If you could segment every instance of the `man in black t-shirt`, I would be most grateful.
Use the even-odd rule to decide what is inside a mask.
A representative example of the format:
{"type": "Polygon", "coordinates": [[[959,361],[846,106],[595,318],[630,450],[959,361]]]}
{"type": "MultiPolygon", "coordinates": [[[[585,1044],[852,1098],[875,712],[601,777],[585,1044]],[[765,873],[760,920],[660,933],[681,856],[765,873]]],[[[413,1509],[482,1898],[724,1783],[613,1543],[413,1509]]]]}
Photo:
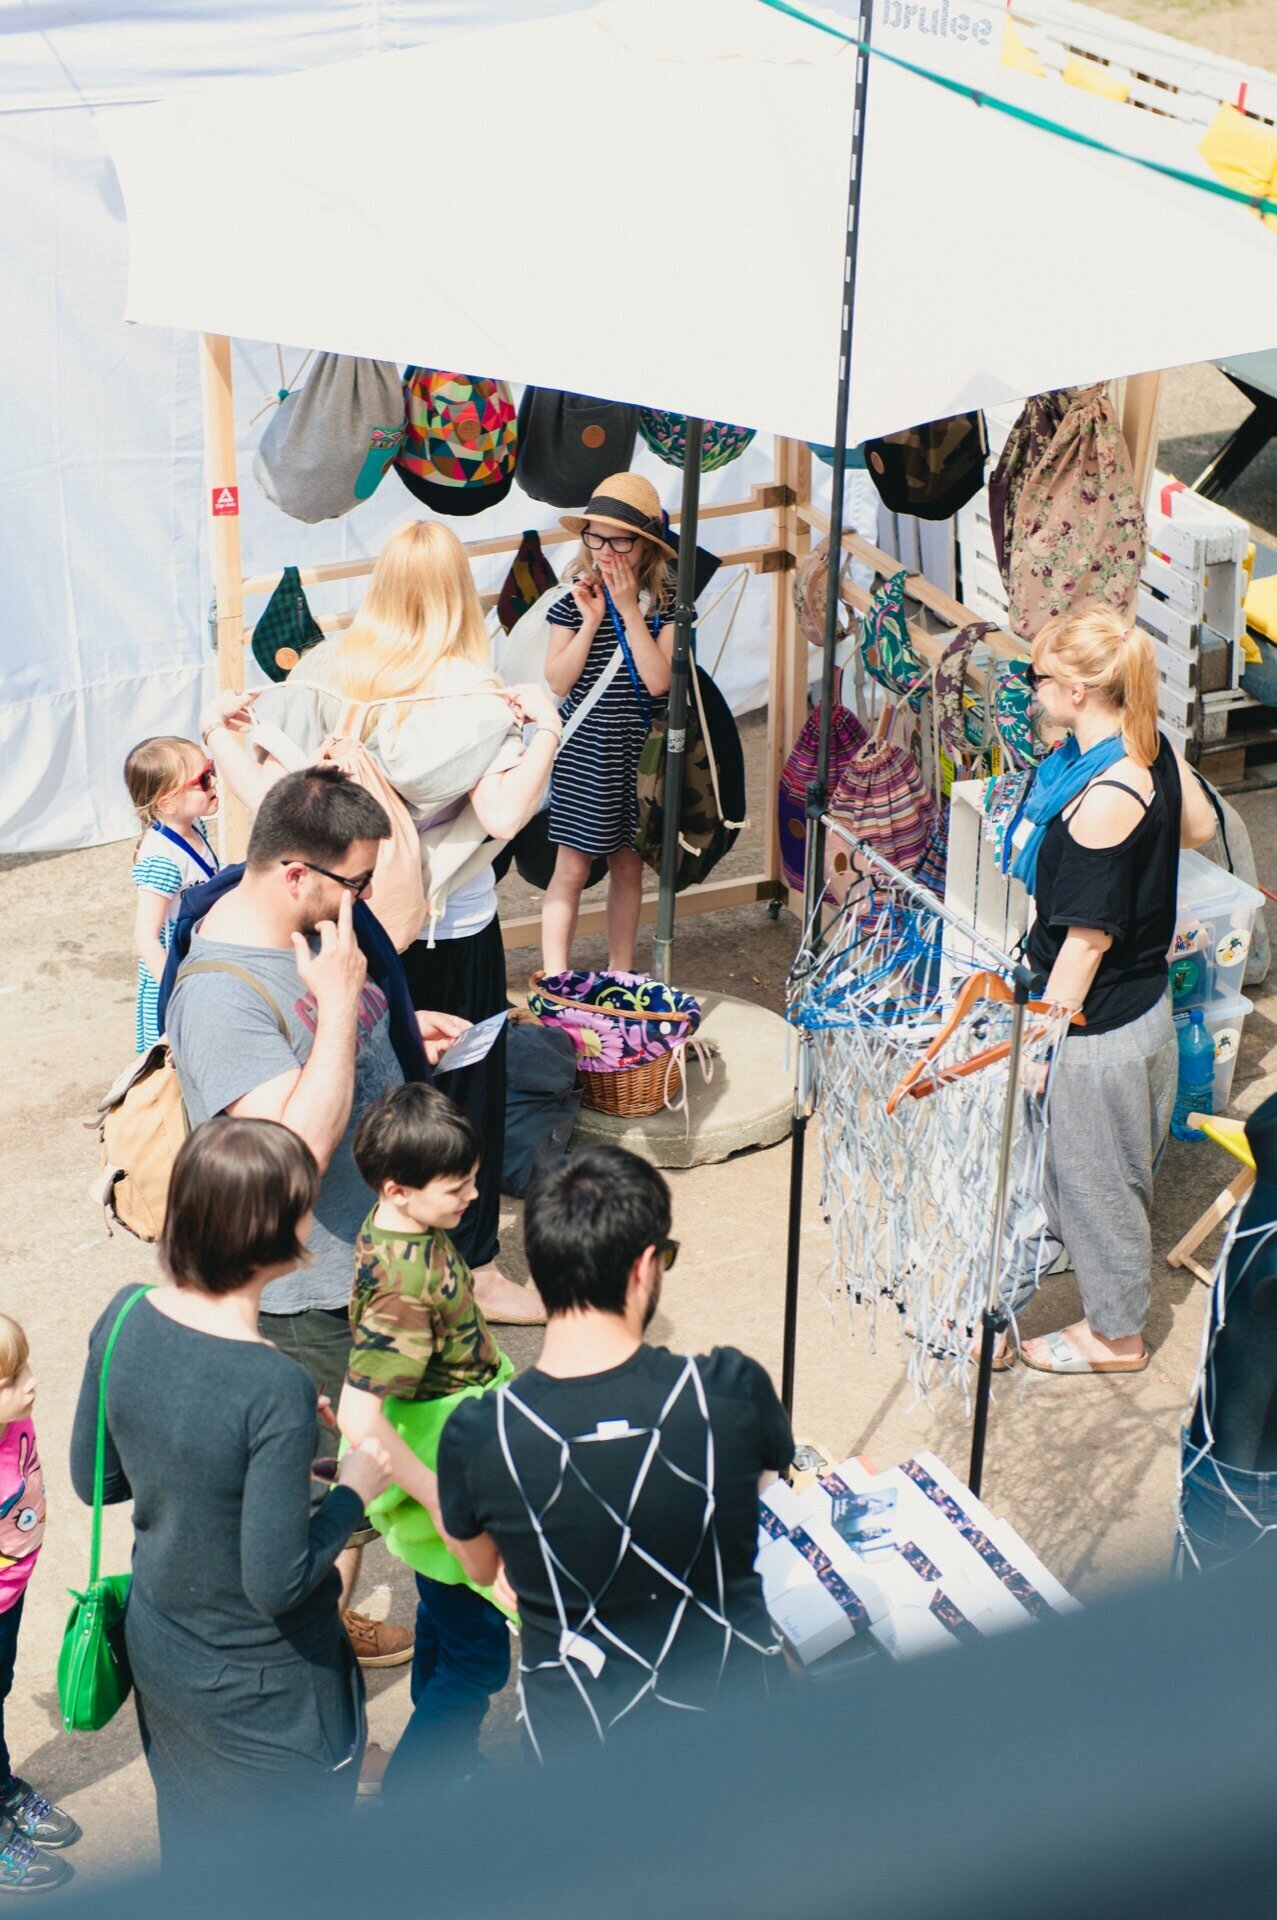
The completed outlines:
{"type": "Polygon", "coordinates": [[[523,1218],[529,1264],[548,1311],[540,1362],[505,1388],[461,1404],[447,1422],[437,1458],[442,1513],[449,1539],[471,1579],[488,1585],[503,1562],[522,1620],[521,1692],[529,1741],[542,1760],[584,1737],[600,1740],[658,1705],[706,1710],[725,1689],[764,1688],[781,1663],[755,1570],[759,1488],[789,1465],[794,1447],[789,1422],[762,1366],[733,1348],[694,1359],[642,1344],[678,1243],[669,1239],[670,1199],[666,1181],[648,1163],[617,1147],[584,1148],[533,1181],[523,1218]]]}

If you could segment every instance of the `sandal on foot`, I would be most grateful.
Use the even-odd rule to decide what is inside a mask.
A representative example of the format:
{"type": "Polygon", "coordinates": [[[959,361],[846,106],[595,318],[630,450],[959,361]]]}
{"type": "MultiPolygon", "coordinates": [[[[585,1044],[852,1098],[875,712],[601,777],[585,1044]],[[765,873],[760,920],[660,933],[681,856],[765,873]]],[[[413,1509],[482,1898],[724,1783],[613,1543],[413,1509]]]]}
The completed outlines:
{"type": "Polygon", "coordinates": [[[1057,1331],[1042,1336],[1049,1360],[1034,1359],[1026,1350],[1022,1349],[1022,1357],[1025,1365],[1035,1370],[1056,1374],[1109,1374],[1142,1372],[1148,1367],[1150,1356],[1147,1348],[1138,1358],[1124,1358],[1105,1361],[1090,1361],[1075,1350],[1061,1332],[1057,1331]]]}

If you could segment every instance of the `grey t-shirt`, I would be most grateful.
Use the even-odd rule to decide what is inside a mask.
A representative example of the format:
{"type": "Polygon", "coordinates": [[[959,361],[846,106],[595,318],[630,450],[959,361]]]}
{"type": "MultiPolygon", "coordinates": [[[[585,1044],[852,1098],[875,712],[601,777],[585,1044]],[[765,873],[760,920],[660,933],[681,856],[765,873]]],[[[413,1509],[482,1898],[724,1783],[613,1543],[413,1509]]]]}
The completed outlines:
{"type": "MultiPolygon", "coordinates": [[[[196,933],[188,958],[231,962],[259,980],[279,1008],[289,1028],[286,1042],[266,1003],[247,984],[230,974],[196,974],[183,979],[170,998],[166,1023],[186,1107],[193,1125],[220,1113],[251,1090],[308,1060],[316,1027],[316,1003],[300,979],[292,952],[209,941],[196,933]]],[[[351,1142],[365,1109],[404,1078],[389,1036],[389,1005],[378,987],[367,981],[358,1015],[355,1084],[350,1118],[323,1176],[310,1242],[311,1264],[268,1285],[262,1297],[263,1312],[285,1314],[312,1308],[345,1308],[353,1288],[353,1246],[373,1199],[354,1162],[351,1142]]]]}

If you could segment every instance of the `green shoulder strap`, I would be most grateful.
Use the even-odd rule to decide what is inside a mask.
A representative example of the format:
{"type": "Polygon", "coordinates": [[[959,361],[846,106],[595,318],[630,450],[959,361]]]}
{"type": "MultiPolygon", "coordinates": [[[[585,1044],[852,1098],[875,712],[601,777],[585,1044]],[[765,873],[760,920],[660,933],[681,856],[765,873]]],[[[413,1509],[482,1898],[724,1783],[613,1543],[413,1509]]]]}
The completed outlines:
{"type": "Polygon", "coordinates": [[[145,1293],[153,1289],[149,1285],[138,1287],[120,1309],[107,1340],[101,1366],[98,1402],[89,1583],[90,1589],[98,1583],[105,1470],[107,1384],[110,1363],[119,1333],[128,1314],[145,1293]]]}

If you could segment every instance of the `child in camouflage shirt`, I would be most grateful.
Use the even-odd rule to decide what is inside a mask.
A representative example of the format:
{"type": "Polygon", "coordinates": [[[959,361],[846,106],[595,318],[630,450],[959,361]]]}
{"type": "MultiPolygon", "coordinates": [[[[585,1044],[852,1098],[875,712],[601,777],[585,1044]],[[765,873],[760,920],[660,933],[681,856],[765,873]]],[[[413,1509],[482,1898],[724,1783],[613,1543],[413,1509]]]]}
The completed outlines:
{"type": "Polygon", "coordinates": [[[355,1135],[353,1157],[378,1199],[356,1242],[354,1287],[350,1304],[352,1346],[337,1419],[348,1445],[374,1435],[390,1455],[395,1482],[367,1511],[390,1551],[413,1568],[418,1598],[410,1689],[414,1712],[384,1776],[383,1796],[406,1796],[429,1769],[444,1778],[463,1778],[478,1764],[478,1736],[491,1696],[505,1686],[511,1665],[507,1618],[484,1592],[473,1588],[441,1537],[435,1465],[442,1427],[460,1400],[503,1383],[514,1375],[474,1299],[469,1268],[449,1239],[475,1193],[482,1144],[474,1123],[432,1085],[399,1085],[365,1112],[355,1135]]]}

